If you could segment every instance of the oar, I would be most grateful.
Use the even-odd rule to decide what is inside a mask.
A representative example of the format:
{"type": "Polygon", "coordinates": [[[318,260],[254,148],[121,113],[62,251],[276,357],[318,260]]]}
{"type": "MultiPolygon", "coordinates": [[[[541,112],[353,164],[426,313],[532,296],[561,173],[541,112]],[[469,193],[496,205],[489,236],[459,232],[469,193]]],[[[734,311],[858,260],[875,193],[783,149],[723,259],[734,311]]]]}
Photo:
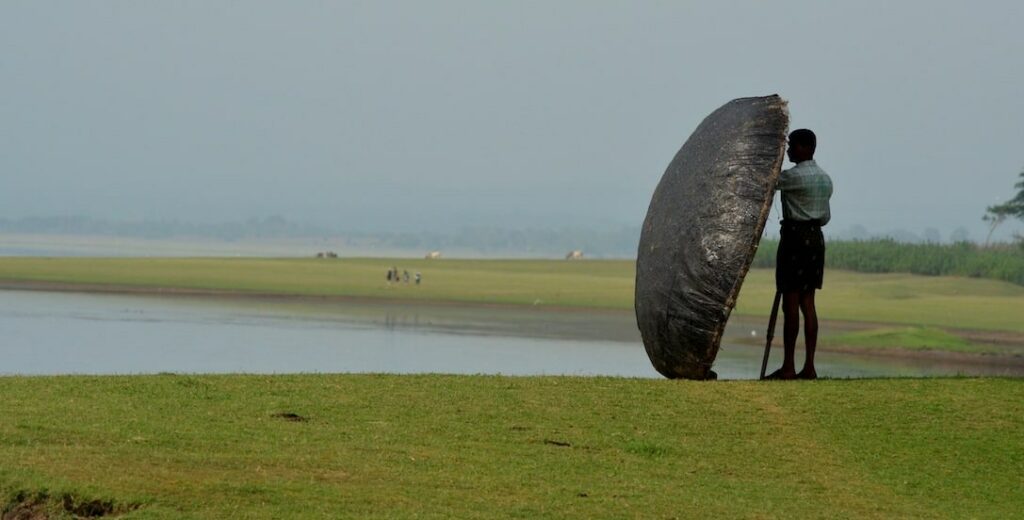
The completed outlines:
{"type": "Polygon", "coordinates": [[[781,297],[781,292],[777,291],[775,295],[773,305],[770,316],[763,359],[760,374],[760,379],[765,379],[765,374],[769,357],[771,345],[775,328],[781,297]]]}

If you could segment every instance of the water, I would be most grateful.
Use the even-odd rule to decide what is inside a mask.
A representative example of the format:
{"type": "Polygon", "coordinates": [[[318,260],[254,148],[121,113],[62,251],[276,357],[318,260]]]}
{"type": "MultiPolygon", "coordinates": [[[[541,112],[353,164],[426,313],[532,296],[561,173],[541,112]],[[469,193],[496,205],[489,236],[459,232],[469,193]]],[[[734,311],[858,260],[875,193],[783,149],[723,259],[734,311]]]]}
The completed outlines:
{"type": "MultiPolygon", "coordinates": [[[[324,302],[315,300],[229,299],[0,291],[0,374],[135,374],[162,373],[440,373],[528,375],[601,375],[658,378],[643,350],[632,314],[623,312],[580,312],[462,306],[324,302]]],[[[819,352],[819,375],[832,377],[905,376],[992,372],[984,369],[819,352]]],[[[731,322],[714,368],[722,378],[757,378],[763,348],[748,336],[765,325],[735,317],[731,322]]],[[[779,347],[771,365],[779,363],[779,347]]]]}

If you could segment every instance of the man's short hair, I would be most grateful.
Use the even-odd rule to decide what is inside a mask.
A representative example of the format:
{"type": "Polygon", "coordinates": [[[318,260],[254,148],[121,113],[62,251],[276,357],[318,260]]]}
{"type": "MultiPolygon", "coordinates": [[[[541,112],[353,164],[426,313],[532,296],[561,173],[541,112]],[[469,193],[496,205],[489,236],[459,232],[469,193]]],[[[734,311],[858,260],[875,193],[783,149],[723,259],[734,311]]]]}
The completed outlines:
{"type": "Polygon", "coordinates": [[[809,147],[810,151],[813,153],[816,148],[816,136],[813,131],[806,129],[797,129],[789,134],[789,144],[809,147]]]}

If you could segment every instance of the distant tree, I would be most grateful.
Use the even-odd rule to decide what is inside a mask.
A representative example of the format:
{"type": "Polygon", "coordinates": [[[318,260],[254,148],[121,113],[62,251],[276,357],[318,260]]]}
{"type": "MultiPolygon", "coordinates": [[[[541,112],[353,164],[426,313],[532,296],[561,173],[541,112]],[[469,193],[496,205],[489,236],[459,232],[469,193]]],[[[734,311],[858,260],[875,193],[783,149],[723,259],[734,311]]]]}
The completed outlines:
{"type": "Polygon", "coordinates": [[[845,238],[852,240],[866,240],[870,239],[870,233],[862,224],[857,224],[847,230],[845,238]]]}
{"type": "Polygon", "coordinates": [[[951,233],[950,238],[951,242],[955,243],[966,242],[969,240],[969,233],[967,229],[963,227],[958,227],[951,233]]]}
{"type": "Polygon", "coordinates": [[[1021,180],[1013,186],[1019,190],[1014,197],[1008,201],[1004,203],[988,207],[982,220],[989,222],[989,233],[986,239],[986,245],[988,245],[992,235],[996,228],[1009,217],[1012,217],[1024,220],[1024,169],[1020,174],[1021,180]]]}

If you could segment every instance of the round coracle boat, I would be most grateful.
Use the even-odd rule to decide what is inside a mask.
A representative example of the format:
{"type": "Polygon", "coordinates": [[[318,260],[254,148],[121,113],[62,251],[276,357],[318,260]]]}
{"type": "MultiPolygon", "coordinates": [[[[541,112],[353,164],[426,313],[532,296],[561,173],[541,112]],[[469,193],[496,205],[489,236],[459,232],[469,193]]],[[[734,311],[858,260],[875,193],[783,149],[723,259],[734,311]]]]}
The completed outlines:
{"type": "Polygon", "coordinates": [[[668,378],[711,379],[717,377],[712,369],[726,324],[755,253],[769,213],[784,157],[788,124],[787,104],[779,95],[734,99],[712,113],[697,127],[672,160],[654,192],[642,229],[637,261],[635,307],[637,321],[648,356],[657,371],[668,378]]]}

